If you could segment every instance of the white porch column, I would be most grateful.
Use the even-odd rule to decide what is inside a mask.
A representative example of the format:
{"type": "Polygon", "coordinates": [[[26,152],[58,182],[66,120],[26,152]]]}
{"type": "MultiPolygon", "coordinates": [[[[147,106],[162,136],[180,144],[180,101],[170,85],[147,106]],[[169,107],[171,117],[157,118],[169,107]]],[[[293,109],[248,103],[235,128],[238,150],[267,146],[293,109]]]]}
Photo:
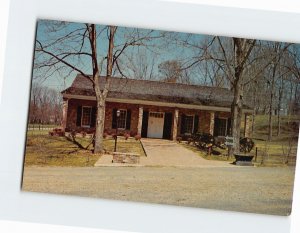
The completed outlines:
{"type": "Polygon", "coordinates": [[[214,112],[210,112],[210,121],[209,128],[209,132],[212,136],[214,133],[214,127],[215,113],[214,112]]]}
{"type": "Polygon", "coordinates": [[[137,131],[138,135],[141,135],[142,129],[143,112],[143,107],[139,107],[138,122],[137,131]]]}
{"type": "Polygon", "coordinates": [[[177,137],[178,122],[179,114],[179,110],[177,109],[176,108],[174,112],[173,123],[173,127],[172,138],[175,142],[177,137]]]}
{"type": "Polygon", "coordinates": [[[64,132],[67,125],[67,120],[68,104],[68,99],[63,99],[63,109],[62,124],[62,128],[64,132]]]}
{"type": "Polygon", "coordinates": [[[251,121],[250,116],[249,114],[245,114],[244,125],[244,137],[250,137],[251,135],[250,128],[251,130],[251,121]]]}

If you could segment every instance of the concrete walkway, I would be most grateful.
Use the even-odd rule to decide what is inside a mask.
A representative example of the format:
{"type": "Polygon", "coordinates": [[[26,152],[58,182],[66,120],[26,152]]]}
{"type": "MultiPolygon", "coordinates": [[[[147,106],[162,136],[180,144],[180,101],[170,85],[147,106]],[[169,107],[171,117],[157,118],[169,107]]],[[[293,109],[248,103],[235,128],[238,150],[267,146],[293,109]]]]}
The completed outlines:
{"type": "Polygon", "coordinates": [[[112,163],[112,155],[103,154],[95,164],[96,167],[101,166],[145,166],[182,167],[228,167],[233,166],[229,162],[223,161],[219,161],[207,160],[203,158],[196,153],[173,141],[158,139],[149,139],[145,138],[141,140],[142,144],[147,155],[147,157],[141,156],[139,164],[128,164],[112,163]]]}
{"type": "Polygon", "coordinates": [[[147,157],[141,157],[140,164],[151,166],[165,166],[188,167],[226,167],[233,166],[229,162],[223,161],[217,161],[207,160],[198,155],[197,153],[190,150],[173,141],[158,139],[150,139],[144,138],[146,139],[140,139],[144,147],[147,157]]]}

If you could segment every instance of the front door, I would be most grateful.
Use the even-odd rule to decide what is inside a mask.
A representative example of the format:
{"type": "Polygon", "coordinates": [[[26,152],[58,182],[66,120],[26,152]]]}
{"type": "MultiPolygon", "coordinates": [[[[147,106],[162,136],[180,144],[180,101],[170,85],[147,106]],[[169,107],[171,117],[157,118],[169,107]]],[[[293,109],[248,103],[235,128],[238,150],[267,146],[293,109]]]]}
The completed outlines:
{"type": "Polygon", "coordinates": [[[149,113],[148,126],[148,130],[147,137],[152,138],[161,138],[163,137],[164,119],[164,113],[162,112],[151,112],[149,113]]]}

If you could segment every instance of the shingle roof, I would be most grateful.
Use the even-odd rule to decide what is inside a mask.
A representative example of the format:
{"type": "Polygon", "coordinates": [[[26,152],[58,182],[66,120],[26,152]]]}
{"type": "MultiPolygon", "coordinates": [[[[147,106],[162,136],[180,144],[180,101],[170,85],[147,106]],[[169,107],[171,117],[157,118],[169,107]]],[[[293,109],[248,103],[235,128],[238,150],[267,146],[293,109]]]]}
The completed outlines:
{"type": "MultiPolygon", "coordinates": [[[[230,107],[233,98],[233,94],[230,90],[223,88],[206,86],[171,83],[159,81],[140,80],[112,77],[110,89],[108,97],[113,98],[126,99],[143,100],[176,103],[224,107],[230,107]]],[[[89,96],[95,96],[95,93],[93,89],[92,82],[83,76],[81,75],[77,75],[71,86],[62,92],[64,94],[82,95],[89,96]]],[[[105,78],[101,76],[100,81],[100,86],[104,86],[105,78]]],[[[243,108],[250,109],[250,107],[245,105],[243,108]]]]}

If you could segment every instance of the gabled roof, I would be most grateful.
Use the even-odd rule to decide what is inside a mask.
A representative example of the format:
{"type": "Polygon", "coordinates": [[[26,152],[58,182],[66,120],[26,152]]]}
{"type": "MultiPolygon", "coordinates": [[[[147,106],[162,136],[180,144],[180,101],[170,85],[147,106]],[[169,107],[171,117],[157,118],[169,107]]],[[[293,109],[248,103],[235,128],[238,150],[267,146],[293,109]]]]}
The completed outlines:
{"type": "MultiPolygon", "coordinates": [[[[233,99],[233,94],[230,90],[223,88],[206,86],[171,83],[159,81],[155,81],[131,79],[112,77],[110,89],[108,96],[110,98],[142,100],[172,103],[188,104],[208,106],[226,107],[230,107],[233,99]]],[[[71,86],[62,92],[62,94],[80,95],[87,96],[95,96],[95,93],[93,89],[92,82],[82,75],[77,75],[71,86]]],[[[100,86],[104,87],[105,77],[100,77],[100,86]]],[[[243,109],[250,109],[250,107],[245,105],[243,109]]]]}

